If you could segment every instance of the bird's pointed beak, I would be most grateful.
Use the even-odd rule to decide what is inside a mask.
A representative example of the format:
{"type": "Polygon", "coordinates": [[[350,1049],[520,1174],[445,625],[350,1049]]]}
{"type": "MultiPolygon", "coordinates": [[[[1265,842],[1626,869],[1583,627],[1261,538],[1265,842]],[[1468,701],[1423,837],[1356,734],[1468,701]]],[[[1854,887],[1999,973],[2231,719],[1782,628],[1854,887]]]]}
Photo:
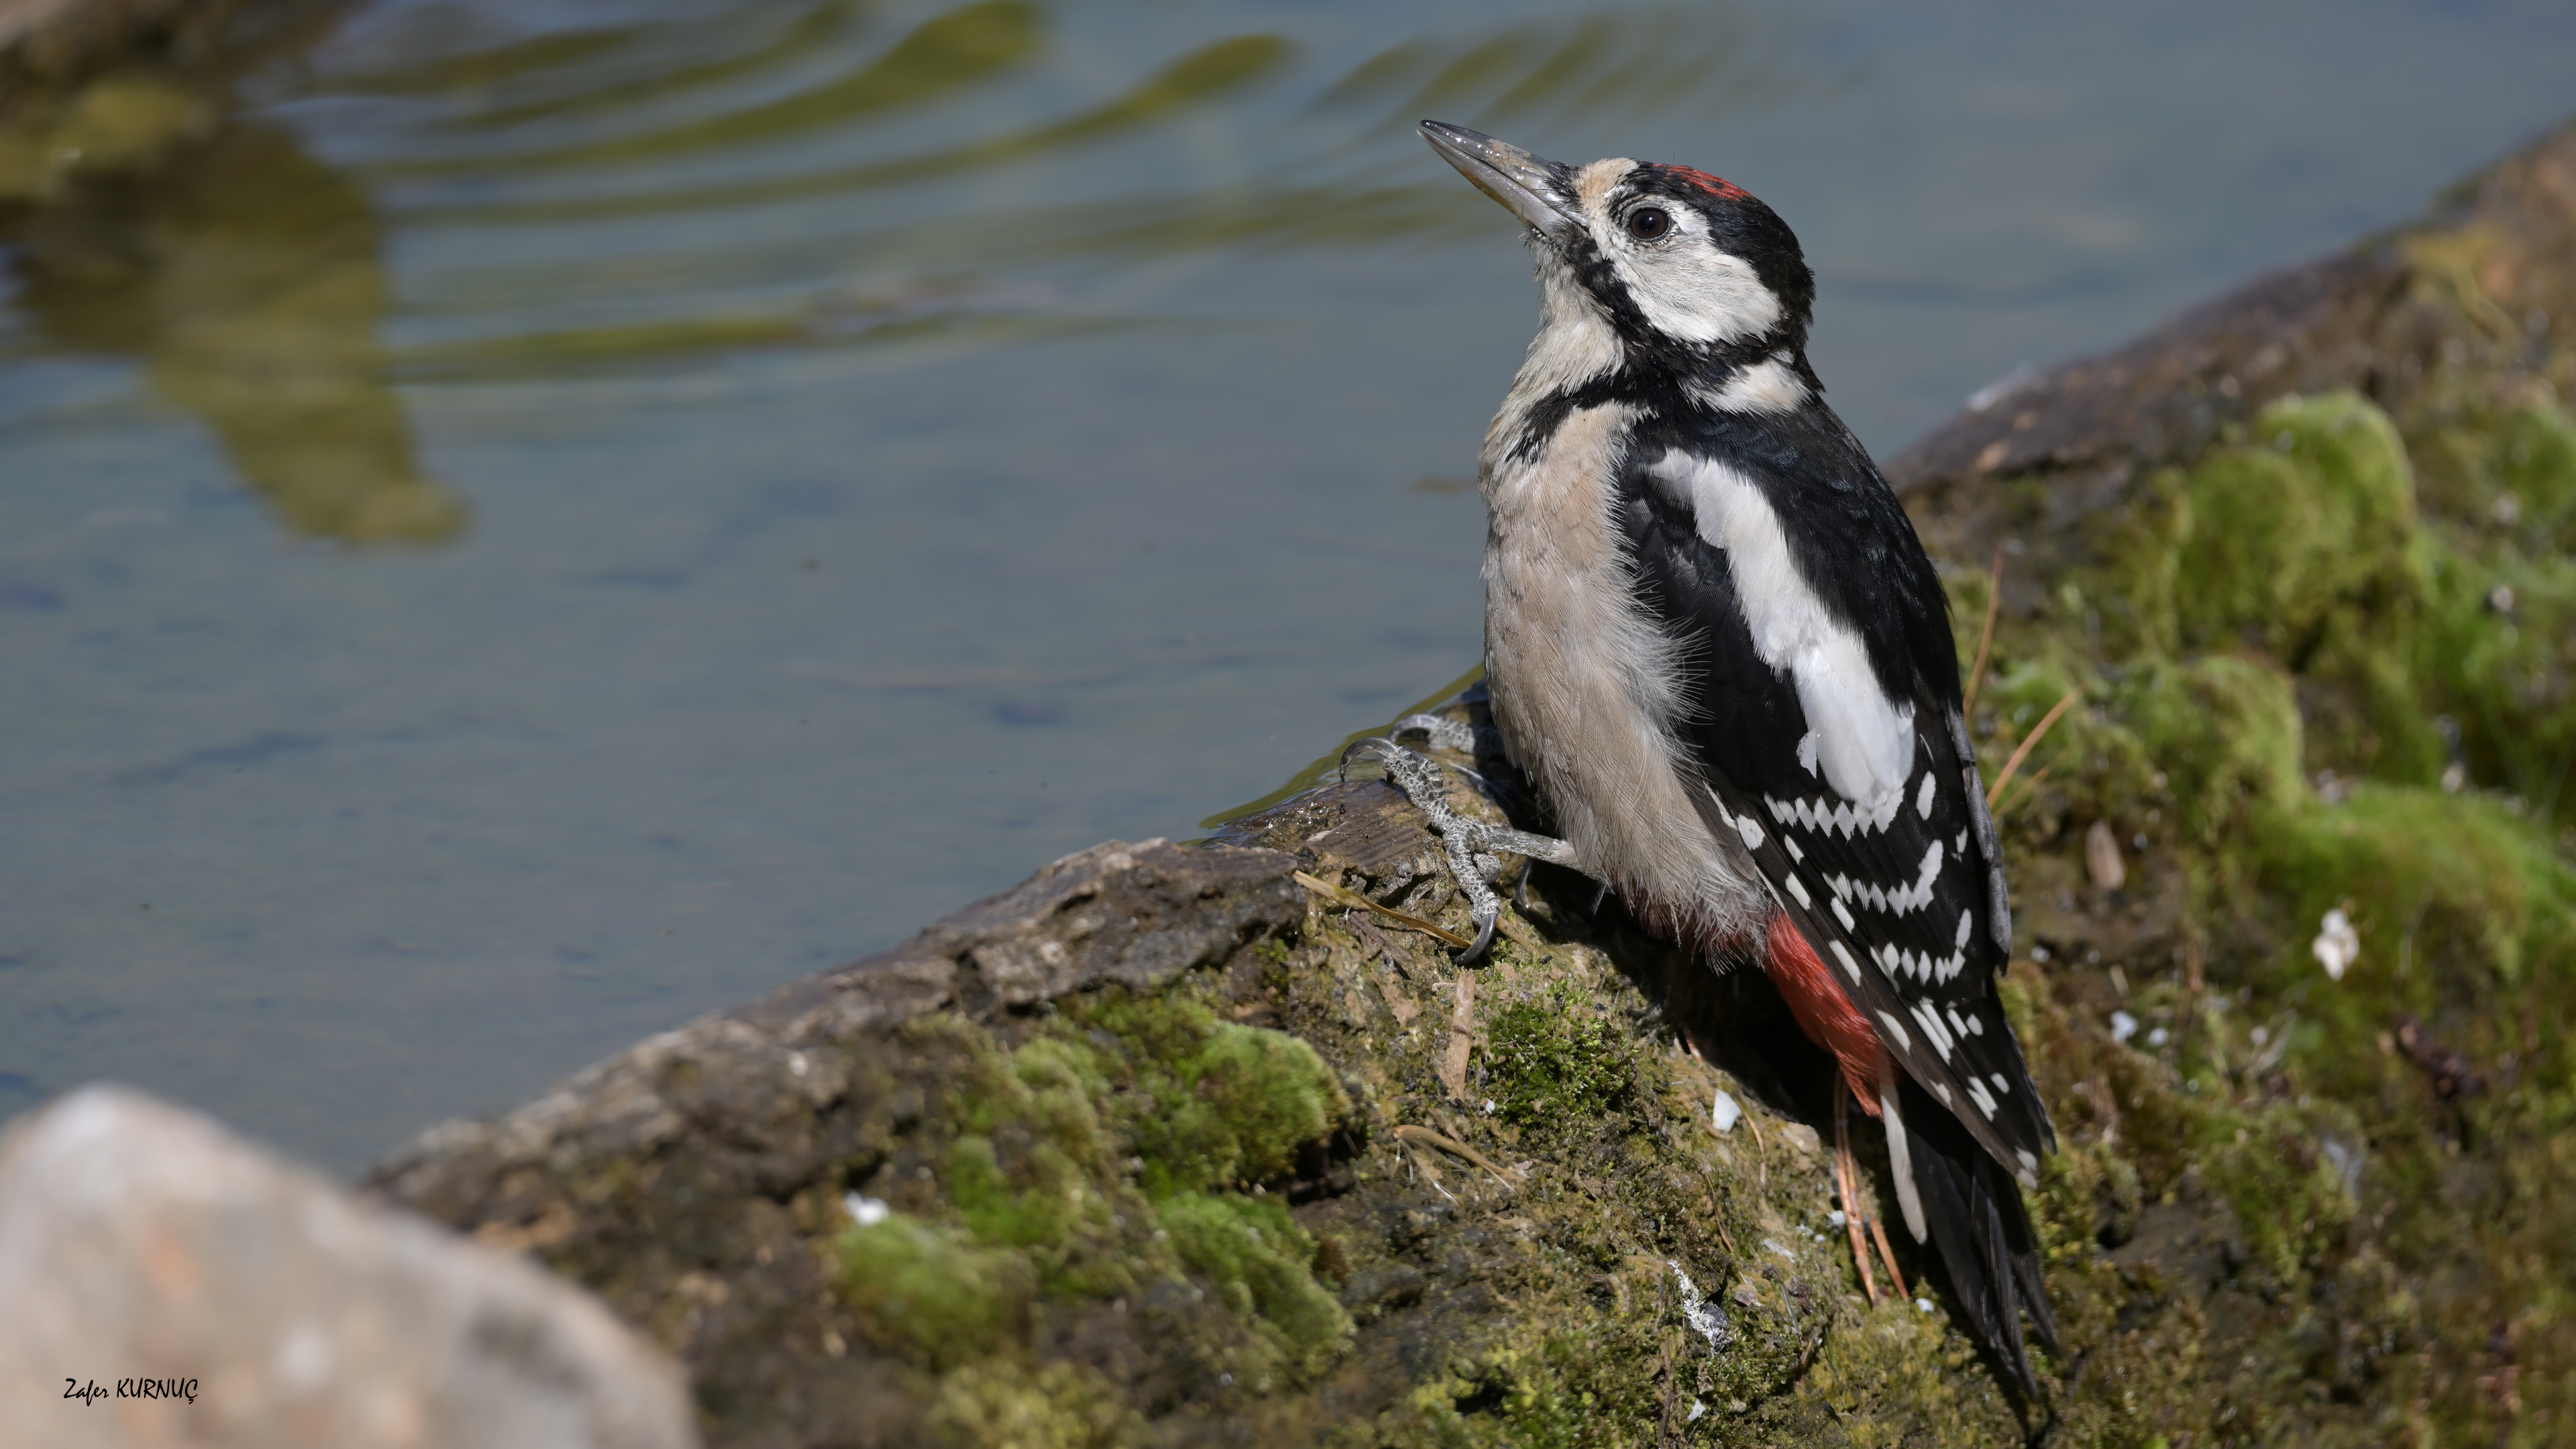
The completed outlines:
{"type": "Polygon", "coordinates": [[[1434,150],[1480,190],[1515,213],[1532,228],[1548,236],[1582,224],[1574,195],[1572,168],[1548,161],[1501,140],[1452,124],[1425,119],[1418,128],[1434,150]]]}

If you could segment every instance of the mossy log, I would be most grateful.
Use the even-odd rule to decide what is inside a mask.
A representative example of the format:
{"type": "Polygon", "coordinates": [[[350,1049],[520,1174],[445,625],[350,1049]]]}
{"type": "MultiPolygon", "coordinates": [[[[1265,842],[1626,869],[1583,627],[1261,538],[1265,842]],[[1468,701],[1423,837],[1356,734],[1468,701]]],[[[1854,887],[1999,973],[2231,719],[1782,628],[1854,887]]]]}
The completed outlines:
{"type": "MultiPolygon", "coordinates": [[[[2024,945],[2005,992],[2065,1141],[2034,1197],[2067,1357],[2040,1361],[2044,1401],[2017,1402],[1953,1323],[1935,1265],[1898,1244],[1905,1289],[1871,1300],[1840,1228],[1811,1090],[1751,1073],[1728,1042],[1789,1029],[1728,978],[1672,955],[1568,875],[1529,880],[1489,963],[1461,971],[1419,921],[1456,930],[1465,917],[1417,812],[1377,779],[1317,785],[1194,845],[1101,845],[874,958],[640,1045],[503,1119],[438,1128],[377,1171],[380,1191],[591,1285],[688,1364],[714,1445],[1591,1444],[2545,1444],[2576,1432],[2576,1082],[2566,1038],[2576,987],[2576,802],[2563,787],[2576,749],[2576,425],[2560,402],[2576,371],[2576,128],[2471,182],[2427,224],[2253,286],[2106,358],[2062,367],[1947,425],[1891,467],[1951,582],[1964,659],[1999,577],[2003,596],[1973,724],[1990,770],[2072,695],[1999,798],[2024,945]]],[[[1459,768],[1449,772],[1460,808],[1495,811],[1459,768]]]]}

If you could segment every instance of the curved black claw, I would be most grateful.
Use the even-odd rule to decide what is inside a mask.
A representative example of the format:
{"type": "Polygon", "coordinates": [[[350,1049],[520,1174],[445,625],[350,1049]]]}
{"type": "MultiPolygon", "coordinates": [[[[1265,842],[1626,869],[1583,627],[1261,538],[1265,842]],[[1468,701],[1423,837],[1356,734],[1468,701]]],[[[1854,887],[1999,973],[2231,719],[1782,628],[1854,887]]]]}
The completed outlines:
{"type": "Polygon", "coordinates": [[[1342,782],[1347,784],[1347,765],[1353,754],[1365,751],[1382,759],[1390,752],[1400,751],[1402,747],[1387,737],[1370,737],[1352,741],[1344,748],[1337,760],[1337,771],[1342,782]]]}
{"type": "Polygon", "coordinates": [[[1470,945],[1457,952],[1453,959],[1456,964],[1462,966],[1470,965],[1483,958],[1492,943],[1498,925],[1498,912],[1480,911],[1475,915],[1480,929],[1470,945]]]}
{"type": "Polygon", "coordinates": [[[1391,734],[1398,737],[1416,732],[1425,735],[1433,747],[1453,750],[1471,755],[1475,753],[1476,731],[1472,726],[1442,715],[1427,713],[1417,713],[1400,718],[1391,728],[1391,734]]]}

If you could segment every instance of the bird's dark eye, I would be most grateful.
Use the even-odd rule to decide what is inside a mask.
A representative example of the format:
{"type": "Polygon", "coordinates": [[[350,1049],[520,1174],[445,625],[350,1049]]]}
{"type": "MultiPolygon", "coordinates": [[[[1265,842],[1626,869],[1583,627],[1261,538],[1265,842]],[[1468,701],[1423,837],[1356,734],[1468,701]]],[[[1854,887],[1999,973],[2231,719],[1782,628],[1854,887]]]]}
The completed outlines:
{"type": "Polygon", "coordinates": [[[1640,240],[1655,240],[1667,234],[1672,229],[1672,218],[1668,212],[1660,208],[1646,207],[1630,213],[1626,220],[1626,228],[1631,235],[1640,240]]]}

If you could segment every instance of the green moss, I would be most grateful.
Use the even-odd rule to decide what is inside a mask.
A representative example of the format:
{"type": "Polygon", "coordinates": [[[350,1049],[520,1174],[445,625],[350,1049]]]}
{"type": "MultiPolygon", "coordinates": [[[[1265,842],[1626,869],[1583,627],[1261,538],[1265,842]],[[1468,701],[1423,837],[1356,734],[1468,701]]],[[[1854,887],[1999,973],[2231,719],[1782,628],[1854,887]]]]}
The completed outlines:
{"type": "Polygon", "coordinates": [[[1944,1315],[1923,1313],[1911,1302],[1892,1299],[1830,1339],[1819,1356],[1808,1392],[1832,1409],[1848,1442],[1857,1449],[1895,1449],[1899,1445],[1960,1449],[2017,1442],[2023,1438],[2010,1406],[1994,1383],[1971,1370],[1975,1357],[1944,1315]]]}
{"type": "MultiPolygon", "coordinates": [[[[2347,979],[2351,991],[2376,1010],[2433,1013],[2445,1005],[2442,992],[2490,997],[2496,989],[2525,981],[2535,959],[2564,962],[2572,946],[2570,911],[2576,911],[2576,873],[2515,814],[2491,799],[2445,797],[2437,792],[2364,786],[2339,807],[2299,813],[2273,822],[2261,841],[2267,880],[2309,922],[2331,906],[2345,906],[2362,940],[2362,956],[2347,979]]],[[[2302,941],[2284,966],[2304,978],[2315,969],[2302,941]]]]}
{"type": "Polygon", "coordinates": [[[2246,1111],[2212,1110],[2204,1116],[2201,1160],[2207,1177],[2230,1202],[2254,1263],[2277,1285],[2293,1285],[2322,1266],[2355,1217],[2357,1206],[2345,1164],[2358,1164],[2367,1139],[2349,1116],[2273,1101],[2246,1111]]]}
{"type": "Polygon", "coordinates": [[[2500,410],[2481,410],[2430,432],[2414,446],[2423,467],[2424,502],[2463,523],[2530,551],[2569,548],[2576,540],[2576,422],[2554,400],[2534,399],[2500,410]]]}
{"type": "MultiPolygon", "coordinates": [[[[1194,1277],[1231,1312],[1244,1341],[1207,1347],[1272,1388],[1319,1373],[1348,1346],[1350,1319],[1312,1273],[1316,1245],[1273,1200],[1223,1191],[1286,1172],[1300,1149],[1325,1137],[1352,1109],[1343,1088],[1308,1044],[1278,1032],[1227,1023],[1185,993],[1146,998],[1115,991],[1075,1002],[1012,1049],[955,1018],[924,1019],[907,1033],[951,1058],[949,1094],[929,1132],[949,1223],[932,1223],[904,1213],[842,1232],[836,1244],[844,1293],[870,1338],[938,1369],[1020,1358],[1033,1303],[1125,1298],[1161,1279],[1194,1277]]],[[[1092,1425],[1091,1413],[1044,1386],[1004,1393],[978,1378],[941,1402],[959,1442],[1023,1442],[999,1427],[1024,1421],[1092,1425]]]]}
{"type": "Polygon", "coordinates": [[[2189,484],[2190,524],[2175,561],[2174,604],[2185,647],[2221,645],[2243,639],[2285,660],[2300,656],[2336,606],[2348,600],[2405,596],[2414,586],[2407,564],[2415,513],[2411,468],[2394,424],[2378,408],[2353,393],[2284,399],[2264,408],[2253,424],[2254,445],[2220,451],[2192,472],[2189,484]]]}
{"type": "Polygon", "coordinates": [[[2571,757],[2576,757],[2576,672],[2571,672],[2570,639],[2576,639],[2576,563],[2557,557],[2528,560],[2506,553],[2481,564],[2465,554],[2445,552],[2438,559],[2415,663],[2433,704],[2454,720],[2472,782],[2508,789],[2550,814],[2569,803],[2564,789],[2571,757]]]}
{"type": "Polygon", "coordinates": [[[1279,1363],[1297,1378],[1319,1373],[1346,1348],[1353,1328],[1348,1315],[1314,1277],[1315,1242],[1273,1200],[1184,1192],[1158,1203],[1160,1220],[1179,1259],[1214,1288],[1233,1313],[1254,1323],[1279,1363]]]}
{"type": "Polygon", "coordinates": [[[2127,718],[2146,755],[2166,776],[2166,790],[2179,806],[2184,829],[2201,845],[2215,845],[2257,810],[2293,808],[2307,793],[2302,774],[2303,725],[2290,680],[2259,660],[2218,654],[2177,664],[2150,662],[2141,671],[2127,700],[2127,718]]]}
{"type": "Polygon", "coordinates": [[[1572,1449],[1576,1446],[1654,1442],[1633,1423],[1655,1407],[1645,1365],[1633,1359],[1622,1365],[1605,1360],[1603,1339],[1558,1325],[1536,1335],[1528,1346],[1502,1346],[1450,1365],[1448,1371],[1415,1391],[1407,1407],[1416,1418],[1414,1442],[1572,1449]]]}
{"type": "Polygon", "coordinates": [[[1111,996],[1077,1006],[1066,1018],[1102,1048],[1101,1067],[1121,1088],[1120,1123],[1144,1160],[1139,1184],[1153,1198],[1265,1180],[1287,1171],[1300,1147],[1322,1137],[1351,1110],[1346,1092],[1310,1045],[1292,1036],[1218,1020],[1204,1008],[1172,999],[1111,996]]]}
{"type": "Polygon", "coordinates": [[[1116,1386],[1095,1370],[1068,1363],[1051,1363],[1032,1371],[1005,1365],[972,1365],[945,1376],[926,1421],[936,1439],[957,1449],[1109,1449],[1139,1441],[1145,1425],[1116,1386]]]}
{"type": "Polygon", "coordinates": [[[835,1242],[845,1294],[872,1340],[931,1368],[947,1367],[1012,1348],[1023,1333],[1037,1279],[1024,1253],[976,1246],[971,1235],[895,1212],[873,1224],[846,1228],[835,1242]]]}
{"type": "Polygon", "coordinates": [[[1504,1002],[1488,1020],[1479,1083],[1501,1119],[1514,1126],[1577,1125],[1621,1104],[1633,1091],[1635,1047],[1628,1025],[1613,1018],[1596,995],[1560,978],[1533,994],[1504,1002]]]}

